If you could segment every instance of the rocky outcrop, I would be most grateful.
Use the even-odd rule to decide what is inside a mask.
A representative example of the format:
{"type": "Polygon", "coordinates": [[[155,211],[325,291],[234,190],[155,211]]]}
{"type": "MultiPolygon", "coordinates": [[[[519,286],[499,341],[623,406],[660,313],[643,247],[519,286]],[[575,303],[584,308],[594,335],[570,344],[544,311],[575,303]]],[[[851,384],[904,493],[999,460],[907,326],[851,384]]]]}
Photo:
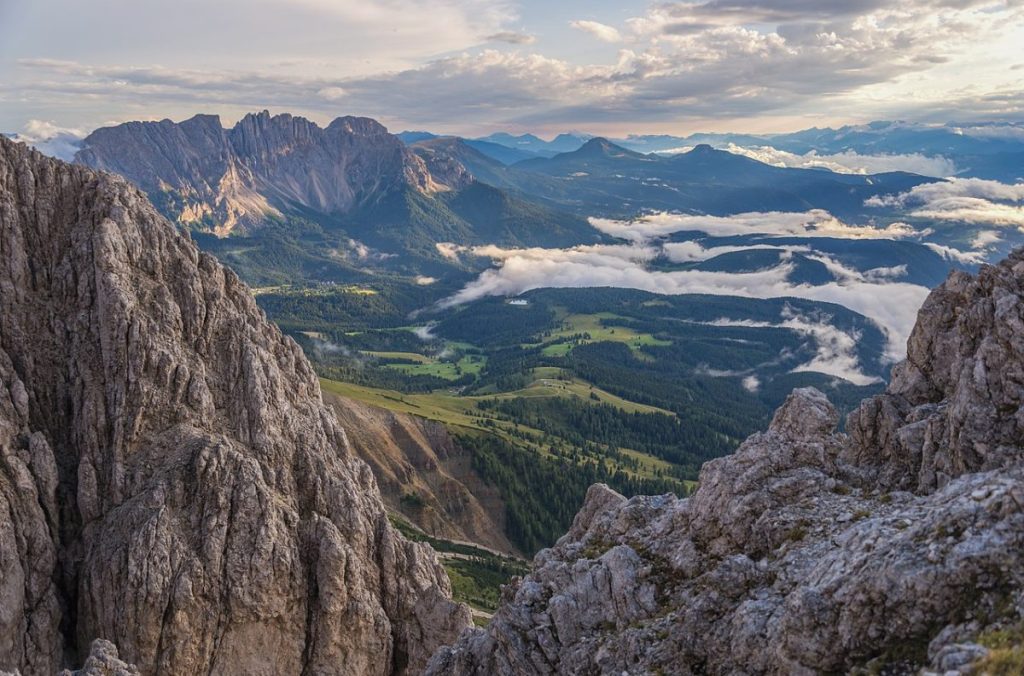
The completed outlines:
{"type": "Polygon", "coordinates": [[[126,663],[120,659],[116,646],[110,642],[102,639],[96,639],[91,644],[88,656],[80,670],[64,670],[60,676],[140,676],[139,670],[132,664],[126,663]]]}
{"type": "Polygon", "coordinates": [[[519,555],[505,534],[505,504],[498,490],[485,482],[472,468],[471,452],[461,447],[442,423],[388,410],[324,392],[325,400],[334,410],[347,433],[351,447],[372,469],[385,503],[392,512],[400,513],[410,522],[429,535],[448,540],[470,542],[507,555],[519,555]]]}
{"type": "Polygon", "coordinates": [[[448,579],[428,546],[408,542],[392,530],[370,469],[354,455],[334,414],[322,401],[317,379],[298,346],[267,322],[239,278],[197,248],[157,213],[140,192],[121,179],[47,158],[0,138],[0,468],[0,670],[52,675],[63,665],[100,662],[99,673],[123,673],[109,649],[85,660],[91,642],[98,637],[117,645],[120,660],[144,673],[398,673],[420,670],[435,647],[450,640],[470,621],[467,608],[451,603],[448,579]]]}
{"type": "Polygon", "coordinates": [[[340,215],[404,190],[428,193],[464,187],[472,178],[454,166],[435,177],[424,161],[378,123],[370,118],[340,117],[324,129],[304,118],[285,114],[272,116],[265,111],[244,116],[232,129],[224,129],[218,116],[198,115],[183,122],[133,122],[94,131],[84,141],[75,161],[91,167],[119,173],[140,186],[169,218],[194,227],[210,229],[220,235],[256,226],[265,220],[303,209],[327,215],[340,215]]]}
{"type": "Polygon", "coordinates": [[[410,146],[410,150],[423,160],[433,176],[448,185],[464,185],[475,179],[500,187],[511,187],[502,175],[504,166],[470,147],[462,140],[454,137],[439,137],[418,142],[410,146]]]}
{"type": "Polygon", "coordinates": [[[907,345],[907,359],[893,371],[892,383],[884,394],[867,401],[850,419],[851,441],[844,459],[867,470],[878,484],[890,489],[932,491],[961,475],[1024,464],[1024,309],[1024,253],[1018,251],[1000,265],[982,267],[976,278],[958,271],[931,294],[918,314],[918,321],[907,345]]]}
{"type": "Polygon", "coordinates": [[[538,553],[529,576],[505,589],[503,604],[486,630],[471,630],[432,658],[429,674],[540,674],[563,673],[667,674],[836,674],[867,667],[873,673],[913,673],[927,665],[940,673],[965,673],[988,651],[975,641],[985,632],[1018,625],[1024,617],[1024,466],[1022,462],[1024,401],[1024,253],[1018,252],[997,266],[984,267],[975,279],[956,272],[925,304],[910,342],[907,361],[897,367],[888,392],[864,402],[848,419],[849,435],[836,431],[839,416],[823,394],[813,389],[796,390],[776,414],[768,430],[750,437],[735,454],[704,464],[696,494],[683,501],[672,496],[625,498],[602,486],[593,486],[571,529],[553,548],[538,553]]]}

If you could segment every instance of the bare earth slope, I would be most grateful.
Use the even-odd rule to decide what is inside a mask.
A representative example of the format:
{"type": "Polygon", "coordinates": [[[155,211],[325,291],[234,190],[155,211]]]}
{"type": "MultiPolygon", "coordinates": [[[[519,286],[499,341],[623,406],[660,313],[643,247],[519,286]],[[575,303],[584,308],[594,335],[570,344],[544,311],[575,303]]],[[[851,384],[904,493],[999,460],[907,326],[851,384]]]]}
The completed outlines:
{"type": "Polygon", "coordinates": [[[956,272],[926,301],[910,341],[907,361],[896,368],[888,392],[865,401],[848,421],[849,436],[836,431],[839,416],[823,394],[813,389],[796,390],[776,414],[768,431],[750,437],[735,454],[704,464],[697,493],[682,501],[672,496],[625,498],[602,486],[594,486],[568,534],[536,557],[531,575],[505,591],[505,601],[487,630],[468,630],[454,646],[438,651],[428,674],[796,674],[841,673],[867,666],[875,673],[913,673],[926,665],[941,673],[966,673],[986,652],[978,637],[1009,626],[1017,632],[1024,614],[1024,256],[1020,250],[997,266],[984,266],[976,278],[956,272]]]}
{"type": "Polygon", "coordinates": [[[325,392],[325,400],[336,412],[354,450],[372,469],[386,505],[431,536],[482,545],[502,554],[517,554],[516,550],[505,535],[505,505],[497,489],[486,484],[473,469],[470,452],[459,446],[442,423],[384,409],[325,392]]]}
{"type": "Polygon", "coordinates": [[[391,529],[370,469],[354,456],[333,412],[323,404],[317,379],[298,347],[267,322],[245,285],[161,218],[140,192],[121,179],[47,158],[0,138],[0,669],[52,675],[62,664],[80,663],[93,638],[109,639],[142,673],[377,674],[419,670],[431,652],[468,624],[468,610],[451,602],[448,579],[428,547],[408,542],[391,529]]]}

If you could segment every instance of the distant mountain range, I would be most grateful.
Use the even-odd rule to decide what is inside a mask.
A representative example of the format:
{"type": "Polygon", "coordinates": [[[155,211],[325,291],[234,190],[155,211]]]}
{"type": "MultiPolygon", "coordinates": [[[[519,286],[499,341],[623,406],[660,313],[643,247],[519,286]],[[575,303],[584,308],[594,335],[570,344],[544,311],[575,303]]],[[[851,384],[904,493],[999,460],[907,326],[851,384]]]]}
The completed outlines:
{"type": "MultiPolygon", "coordinates": [[[[348,282],[364,280],[374,270],[459,284],[488,266],[484,258],[453,256],[438,245],[525,247],[564,247],[612,240],[589,223],[588,218],[630,219],[651,211],[724,216],[752,212],[804,212],[819,208],[856,223],[890,215],[885,207],[865,207],[870,198],[901,193],[936,179],[902,172],[867,175],[774,166],[703,143],[678,154],[642,152],[604,138],[565,133],[548,142],[531,135],[498,134],[476,140],[418,132],[391,133],[369,118],[340,117],[324,128],[299,116],[249,114],[229,129],[214,115],[199,115],[182,122],[133,122],[94,131],[83,140],[75,158],[78,163],[124,175],[142,188],[166,216],[192,231],[201,243],[257,285],[299,280],[348,282]]],[[[950,264],[937,250],[909,242],[891,263],[920,283],[935,284],[950,264]]],[[[745,271],[778,262],[778,251],[714,256],[694,269],[745,271]]],[[[820,264],[796,255],[791,281],[818,284],[834,279],[820,264]]],[[[854,269],[871,270],[878,253],[854,254],[869,244],[847,241],[836,244],[854,269]]],[[[632,146],[660,147],[678,140],[672,137],[631,137],[632,146]]],[[[725,242],[726,246],[761,246],[754,239],[725,242]]],[[[442,284],[434,292],[455,290],[442,284]]]]}
{"type": "MultiPolygon", "coordinates": [[[[607,139],[616,146],[642,153],[681,153],[703,143],[718,148],[771,148],[801,155],[812,153],[823,155],[854,153],[865,155],[898,155],[915,154],[930,157],[944,157],[955,161],[958,175],[1013,182],[1024,178],[1024,126],[990,123],[927,125],[887,121],[880,121],[862,125],[854,125],[837,128],[813,128],[784,134],[697,133],[685,136],[667,135],[634,135],[607,139]]],[[[485,154],[507,165],[528,159],[575,151],[594,136],[583,133],[563,133],[548,142],[532,134],[515,135],[500,131],[483,138],[464,140],[485,154]]],[[[404,142],[413,143],[438,136],[423,131],[398,134],[404,142]]]]}
{"type": "MultiPolygon", "coordinates": [[[[557,154],[574,151],[594,136],[574,133],[562,133],[550,141],[546,141],[532,134],[515,135],[504,132],[498,132],[482,138],[462,138],[465,143],[506,164],[537,157],[552,157],[557,154]]],[[[405,131],[396,135],[404,142],[410,144],[443,137],[443,136],[424,131],[405,131]]]]}
{"type": "MultiPolygon", "coordinates": [[[[268,233],[307,233],[288,266],[330,272],[349,258],[353,268],[373,264],[419,272],[454,264],[436,249],[438,243],[559,247],[600,241],[606,238],[585,220],[589,217],[631,218],[649,210],[726,215],[744,212],[826,210],[843,217],[868,217],[864,201],[875,196],[902,192],[931,179],[901,172],[866,176],[773,166],[703,144],[676,156],[637,152],[606,139],[564,134],[547,143],[534,136],[493,135],[487,139],[467,140],[418,132],[395,136],[369,118],[340,117],[325,128],[301,117],[263,113],[250,114],[227,130],[216,116],[199,115],[183,122],[134,122],[97,130],[84,139],[74,159],[79,163],[124,175],[140,186],[169,218],[198,233],[256,237],[264,248],[268,233]],[[542,158],[538,153],[573,146],[577,148],[542,158]],[[314,262],[307,259],[317,247],[321,253],[314,262]],[[534,156],[508,164],[516,155],[534,156]]],[[[273,260],[290,247],[275,239],[273,260]]]]}
{"type": "Polygon", "coordinates": [[[755,211],[802,211],[818,207],[842,216],[865,214],[864,201],[872,196],[900,192],[935,179],[899,172],[871,175],[843,174],[820,170],[776,167],[703,144],[678,155],[645,154],[625,148],[603,138],[592,138],[575,150],[550,157],[537,157],[507,166],[468,142],[454,137],[436,137],[411,144],[414,153],[428,149],[432,157],[444,156],[462,165],[478,179],[504,189],[517,191],[583,215],[628,218],[643,210],[660,210],[723,215],[755,211]]]}

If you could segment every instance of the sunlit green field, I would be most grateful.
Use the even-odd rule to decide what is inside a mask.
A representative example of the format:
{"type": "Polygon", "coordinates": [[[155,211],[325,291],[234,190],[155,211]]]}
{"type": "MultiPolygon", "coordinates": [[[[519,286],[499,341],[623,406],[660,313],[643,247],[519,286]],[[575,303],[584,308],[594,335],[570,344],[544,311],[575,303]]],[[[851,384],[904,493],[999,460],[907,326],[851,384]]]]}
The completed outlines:
{"type": "MultiPolygon", "coordinates": [[[[583,400],[613,405],[627,412],[674,414],[659,408],[628,401],[577,379],[560,380],[561,370],[551,367],[534,369],[535,380],[526,388],[498,394],[475,396],[462,396],[452,392],[406,393],[320,378],[321,388],[327,392],[398,412],[410,414],[441,422],[451,427],[476,434],[481,433],[494,434],[512,443],[529,448],[547,456],[550,451],[540,442],[545,436],[543,432],[525,425],[501,419],[492,413],[478,409],[477,402],[490,400],[513,399],[517,397],[578,397],[583,400]]],[[[618,449],[623,453],[639,462],[639,469],[621,467],[628,474],[646,478],[654,477],[656,470],[667,472],[671,467],[670,463],[650,455],[629,449],[618,449]]]]}
{"type": "Polygon", "coordinates": [[[540,345],[544,345],[542,352],[545,356],[562,357],[569,353],[575,345],[597,342],[618,342],[626,345],[636,352],[645,346],[669,346],[671,341],[661,340],[648,333],[638,333],[626,327],[618,326],[611,327],[602,325],[602,320],[619,318],[614,313],[596,313],[594,314],[567,314],[560,318],[559,328],[551,333],[540,345]]]}

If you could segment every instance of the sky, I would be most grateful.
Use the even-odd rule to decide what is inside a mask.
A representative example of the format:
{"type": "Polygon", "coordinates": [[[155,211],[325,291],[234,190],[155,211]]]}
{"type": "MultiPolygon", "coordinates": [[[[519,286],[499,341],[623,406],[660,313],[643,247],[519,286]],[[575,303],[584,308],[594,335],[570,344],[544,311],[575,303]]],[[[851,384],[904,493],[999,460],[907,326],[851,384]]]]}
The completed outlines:
{"type": "Polygon", "coordinates": [[[134,119],[184,119],[198,113],[218,113],[227,125],[246,113],[262,109],[304,115],[322,123],[344,114],[373,116],[393,130],[420,129],[471,136],[504,130],[549,136],[567,129],[612,136],[640,133],[684,134],[699,131],[744,131],[761,133],[889,119],[924,122],[1020,120],[1024,113],[1024,0],[700,0],[692,2],[500,0],[61,0],[0,0],[0,132],[18,132],[35,123],[82,131],[134,119]]]}

